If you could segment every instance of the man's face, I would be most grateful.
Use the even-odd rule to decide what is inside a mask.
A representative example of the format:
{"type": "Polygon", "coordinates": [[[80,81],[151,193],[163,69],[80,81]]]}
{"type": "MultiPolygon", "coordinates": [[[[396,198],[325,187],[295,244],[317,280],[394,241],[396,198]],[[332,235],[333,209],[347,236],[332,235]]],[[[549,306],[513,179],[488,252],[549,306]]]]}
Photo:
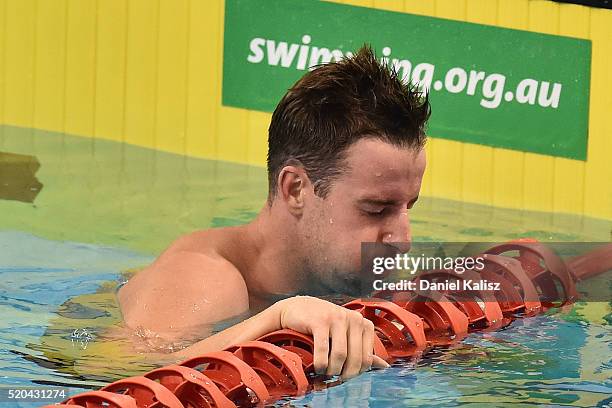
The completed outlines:
{"type": "Polygon", "coordinates": [[[359,275],[361,259],[361,242],[388,243],[403,252],[407,251],[411,240],[409,218],[409,210],[417,200],[426,163],[424,150],[399,148],[378,139],[360,139],[347,150],[346,158],[347,170],[332,182],[329,193],[325,199],[315,196],[311,190],[305,200],[303,223],[301,230],[305,268],[328,290],[348,294],[356,294],[359,289],[359,275]]]}

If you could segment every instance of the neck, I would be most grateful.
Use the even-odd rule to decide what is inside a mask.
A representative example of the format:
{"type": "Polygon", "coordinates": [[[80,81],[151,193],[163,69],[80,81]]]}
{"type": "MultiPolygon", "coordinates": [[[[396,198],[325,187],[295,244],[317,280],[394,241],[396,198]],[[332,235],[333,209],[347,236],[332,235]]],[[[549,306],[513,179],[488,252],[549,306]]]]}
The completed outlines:
{"type": "Polygon", "coordinates": [[[255,219],[243,227],[246,239],[252,251],[248,264],[241,271],[251,296],[273,300],[277,297],[284,297],[302,292],[305,282],[305,278],[296,248],[299,250],[300,246],[295,231],[295,218],[279,205],[270,206],[266,204],[255,219]]]}

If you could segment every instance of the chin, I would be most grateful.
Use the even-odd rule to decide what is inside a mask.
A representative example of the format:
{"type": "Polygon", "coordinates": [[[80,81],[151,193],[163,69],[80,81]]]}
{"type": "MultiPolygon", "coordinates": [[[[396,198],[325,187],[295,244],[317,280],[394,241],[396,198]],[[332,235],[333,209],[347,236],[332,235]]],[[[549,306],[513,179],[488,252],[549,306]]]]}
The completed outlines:
{"type": "Polygon", "coordinates": [[[355,274],[344,275],[341,280],[338,284],[338,293],[350,296],[357,297],[363,296],[365,293],[366,286],[362,280],[359,273],[353,273],[355,274]]]}

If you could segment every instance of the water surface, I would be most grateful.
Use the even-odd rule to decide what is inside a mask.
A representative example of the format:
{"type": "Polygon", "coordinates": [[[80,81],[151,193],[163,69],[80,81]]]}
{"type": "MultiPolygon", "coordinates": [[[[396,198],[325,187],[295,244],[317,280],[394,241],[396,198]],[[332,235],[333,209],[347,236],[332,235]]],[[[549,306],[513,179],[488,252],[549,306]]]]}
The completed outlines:
{"type": "MultiPolygon", "coordinates": [[[[113,142],[5,126],[0,128],[0,172],[11,170],[11,177],[0,178],[0,384],[66,384],[74,391],[98,387],[110,381],[147,371],[155,365],[147,355],[128,351],[129,340],[107,334],[122,321],[115,297],[116,285],[146,265],[177,236],[198,229],[241,224],[253,219],[266,200],[267,182],[264,168],[191,158],[113,142]]],[[[466,341],[447,350],[433,350],[416,362],[402,362],[388,370],[367,373],[344,384],[289,402],[298,406],[431,406],[525,404],[532,402],[553,406],[604,406],[612,390],[611,341],[608,303],[577,304],[571,311],[517,321],[501,332],[471,335],[466,341]]],[[[610,241],[612,222],[569,215],[515,211],[422,197],[412,213],[413,239],[423,241],[500,241],[527,236],[546,241],[610,241]]]]}

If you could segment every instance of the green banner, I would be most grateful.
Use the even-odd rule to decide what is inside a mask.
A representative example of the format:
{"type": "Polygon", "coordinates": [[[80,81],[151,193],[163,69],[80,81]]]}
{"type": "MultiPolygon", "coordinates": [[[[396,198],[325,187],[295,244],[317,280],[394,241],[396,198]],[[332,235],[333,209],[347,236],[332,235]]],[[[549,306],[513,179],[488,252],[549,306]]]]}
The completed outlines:
{"type": "Polygon", "coordinates": [[[289,87],[312,66],[344,58],[365,43],[371,44],[381,59],[385,59],[401,73],[403,79],[415,83],[430,92],[432,111],[428,132],[429,136],[582,160],[586,160],[587,146],[591,43],[585,40],[359,7],[312,0],[226,0],[223,75],[223,105],[271,112],[289,87]]]}

